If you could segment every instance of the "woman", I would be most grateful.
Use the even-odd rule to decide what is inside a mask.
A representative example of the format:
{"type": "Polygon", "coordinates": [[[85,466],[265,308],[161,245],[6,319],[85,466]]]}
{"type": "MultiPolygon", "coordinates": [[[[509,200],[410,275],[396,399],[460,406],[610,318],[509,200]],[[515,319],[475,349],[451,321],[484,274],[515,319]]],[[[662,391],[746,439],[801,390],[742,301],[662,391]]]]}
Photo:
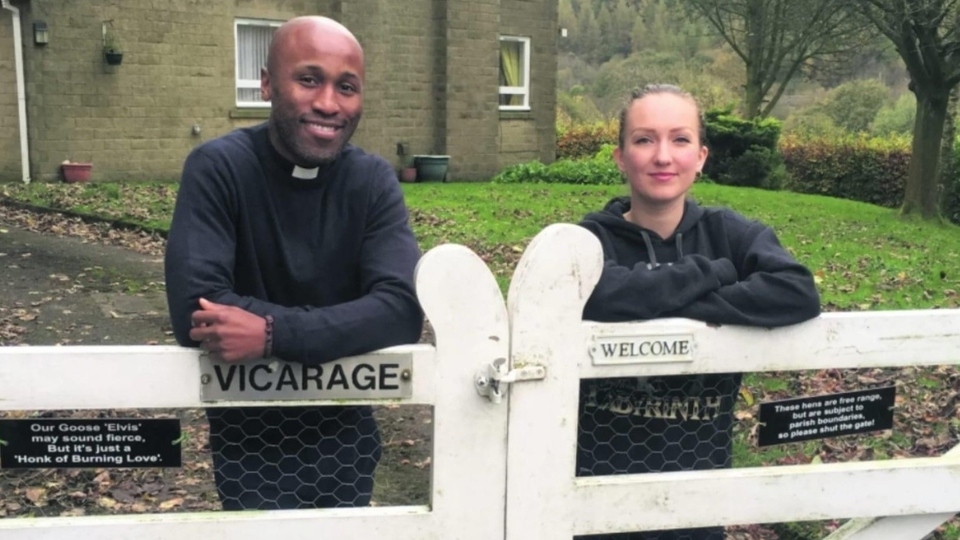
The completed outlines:
{"type": "MultiPolygon", "coordinates": [[[[771,228],[726,209],[700,207],[686,196],[706,162],[705,129],[698,106],[691,96],[673,85],[650,85],[633,94],[620,116],[619,143],[613,155],[630,188],[630,196],[611,200],[602,211],[588,215],[580,225],[594,233],[602,244],[605,261],[604,271],[584,310],[584,319],[614,322],[681,316],[710,323],[776,327],[802,322],[819,315],[819,298],[811,273],[782,248],[771,228]]],[[[577,475],[584,476],[724,468],[730,466],[732,412],[740,384],[740,373],[663,377],[585,380],[581,385],[577,475]]],[[[723,540],[722,527],[672,531],[618,534],[588,537],[630,540],[723,540]]]]}

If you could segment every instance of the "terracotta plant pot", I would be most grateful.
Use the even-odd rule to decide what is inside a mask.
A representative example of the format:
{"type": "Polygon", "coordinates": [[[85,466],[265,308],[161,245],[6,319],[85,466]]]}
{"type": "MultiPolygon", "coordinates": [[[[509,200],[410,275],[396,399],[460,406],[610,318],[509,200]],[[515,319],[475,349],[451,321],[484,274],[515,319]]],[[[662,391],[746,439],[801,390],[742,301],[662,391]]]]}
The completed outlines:
{"type": "Polygon", "coordinates": [[[68,183],[88,182],[90,179],[92,163],[65,163],[61,165],[61,169],[64,181],[68,183]]]}
{"type": "Polygon", "coordinates": [[[417,182],[417,169],[413,166],[408,166],[410,167],[405,167],[400,170],[400,182],[417,182]]]}

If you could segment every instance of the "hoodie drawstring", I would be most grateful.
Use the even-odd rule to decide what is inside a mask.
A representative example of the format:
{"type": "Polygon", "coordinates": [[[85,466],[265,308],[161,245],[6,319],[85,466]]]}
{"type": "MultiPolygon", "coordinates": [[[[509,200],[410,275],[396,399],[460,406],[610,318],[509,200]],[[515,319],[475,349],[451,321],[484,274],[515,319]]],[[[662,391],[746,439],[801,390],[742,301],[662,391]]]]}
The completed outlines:
{"type": "Polygon", "coordinates": [[[656,255],[649,235],[646,231],[641,229],[640,232],[645,244],[650,262],[646,265],[648,269],[652,269],[658,266],[656,255]]]}
{"type": "MultiPolygon", "coordinates": [[[[647,269],[653,269],[659,266],[653,245],[649,235],[646,231],[641,229],[640,232],[647,250],[649,261],[647,264],[647,269]]],[[[675,241],[677,252],[677,260],[683,257],[682,240],[682,233],[677,233],[675,237],[675,241]]]]}

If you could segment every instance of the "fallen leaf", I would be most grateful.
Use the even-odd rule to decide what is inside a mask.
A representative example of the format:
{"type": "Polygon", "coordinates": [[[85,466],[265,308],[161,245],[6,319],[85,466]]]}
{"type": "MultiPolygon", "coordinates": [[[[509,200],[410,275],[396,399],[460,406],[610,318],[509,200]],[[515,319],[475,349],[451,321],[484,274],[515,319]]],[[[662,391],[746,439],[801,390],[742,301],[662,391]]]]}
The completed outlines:
{"type": "Polygon", "coordinates": [[[163,502],[159,504],[159,510],[169,510],[175,507],[182,505],[184,501],[183,498],[178,497],[178,498],[171,499],[163,502]]]}
{"type": "Polygon", "coordinates": [[[744,401],[747,406],[751,406],[754,404],[755,400],[751,392],[743,385],[740,390],[740,395],[744,401]]]}
{"type": "Polygon", "coordinates": [[[42,506],[46,505],[46,490],[42,488],[29,488],[25,490],[25,496],[29,501],[35,505],[42,506]]]}

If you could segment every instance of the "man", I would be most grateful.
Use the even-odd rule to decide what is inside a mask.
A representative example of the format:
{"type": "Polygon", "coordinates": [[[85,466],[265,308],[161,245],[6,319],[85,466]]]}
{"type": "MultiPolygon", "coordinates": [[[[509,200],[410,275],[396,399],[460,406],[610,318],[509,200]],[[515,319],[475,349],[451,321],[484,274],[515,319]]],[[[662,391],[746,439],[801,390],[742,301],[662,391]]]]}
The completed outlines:
{"type": "MultiPolygon", "coordinates": [[[[262,97],[273,102],[268,123],[236,131],[195,148],[185,163],[165,258],[167,295],[175,336],[181,345],[201,348],[228,363],[271,357],[313,365],[419,339],[423,318],[411,283],[419,252],[398,184],[389,163],[348,144],[361,116],[365,73],[363,51],[354,36],[338,22],[322,17],[300,17],[287,22],[276,31],[261,78],[262,97]]],[[[369,504],[374,470],[381,454],[379,434],[369,407],[246,407],[208,410],[216,482],[224,510],[359,506],[369,504]]]]}

